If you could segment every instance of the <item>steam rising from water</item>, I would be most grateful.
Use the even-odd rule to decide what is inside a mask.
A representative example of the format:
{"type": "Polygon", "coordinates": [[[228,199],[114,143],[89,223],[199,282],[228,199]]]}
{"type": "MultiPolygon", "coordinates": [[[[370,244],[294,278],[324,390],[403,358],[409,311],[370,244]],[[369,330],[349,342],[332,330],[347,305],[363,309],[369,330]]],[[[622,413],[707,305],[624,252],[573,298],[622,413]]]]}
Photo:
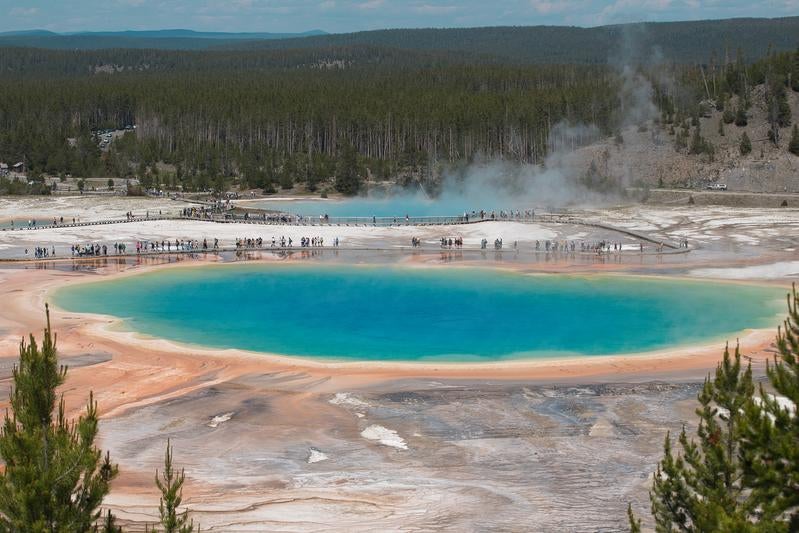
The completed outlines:
{"type": "Polygon", "coordinates": [[[574,150],[599,138],[599,130],[594,126],[560,124],[554,127],[550,139],[550,151],[543,165],[522,164],[505,160],[478,161],[463,168],[445,171],[439,193],[426,192],[420,185],[413,189],[375,193],[342,201],[269,201],[257,204],[261,207],[308,216],[327,214],[334,217],[384,217],[457,216],[476,211],[525,210],[580,205],[604,205],[617,198],[591,191],[580,181],[585,172],[585,164],[574,150]]]}

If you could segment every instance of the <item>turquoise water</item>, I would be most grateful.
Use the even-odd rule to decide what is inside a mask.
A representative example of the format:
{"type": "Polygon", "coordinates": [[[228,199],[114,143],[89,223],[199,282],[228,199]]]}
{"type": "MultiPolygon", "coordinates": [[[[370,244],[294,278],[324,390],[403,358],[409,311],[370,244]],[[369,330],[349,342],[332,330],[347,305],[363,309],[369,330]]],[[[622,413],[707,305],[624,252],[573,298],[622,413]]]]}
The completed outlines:
{"type": "Polygon", "coordinates": [[[460,216],[467,212],[483,210],[523,210],[531,207],[530,200],[504,198],[500,199],[485,195],[477,199],[469,197],[452,195],[431,199],[418,195],[404,195],[406,196],[353,198],[342,200],[296,200],[284,201],[266,200],[242,204],[251,207],[279,211],[302,216],[317,216],[326,214],[332,217],[402,217],[460,216]]]}
{"type": "MultiPolygon", "coordinates": [[[[9,229],[13,228],[17,229],[22,228],[27,228],[30,221],[30,219],[13,219],[13,225],[11,220],[0,221],[0,229],[9,229]]],[[[49,226],[53,224],[53,219],[52,218],[48,219],[36,219],[37,226],[49,226]]]]}
{"type": "Polygon", "coordinates": [[[106,314],[122,317],[126,328],[157,337],[220,348],[237,348],[271,353],[352,360],[406,360],[491,361],[503,359],[581,354],[592,355],[640,352],[711,339],[726,338],[746,328],[776,326],[784,293],[782,289],[703,282],[615,277],[528,276],[485,269],[462,269],[300,265],[228,265],[206,267],[178,268],[60,289],[55,295],[55,303],[68,311],[106,314]]]}

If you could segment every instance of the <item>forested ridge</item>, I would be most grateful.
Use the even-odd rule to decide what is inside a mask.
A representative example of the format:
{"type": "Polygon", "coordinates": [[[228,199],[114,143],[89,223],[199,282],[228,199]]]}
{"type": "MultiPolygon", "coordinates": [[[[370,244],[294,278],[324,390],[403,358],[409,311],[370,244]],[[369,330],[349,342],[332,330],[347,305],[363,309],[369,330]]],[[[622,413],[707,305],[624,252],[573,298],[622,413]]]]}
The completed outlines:
{"type": "Polygon", "coordinates": [[[588,28],[555,26],[400,29],[391,29],[338,34],[321,34],[317,31],[280,38],[281,34],[217,34],[175,30],[150,32],[98,32],[78,34],[55,34],[48,32],[28,32],[0,35],[0,46],[18,46],[72,50],[111,49],[118,48],[187,50],[240,49],[323,49],[332,47],[373,46],[411,50],[450,51],[475,55],[488,55],[505,62],[532,64],[551,63],[605,63],[627,58],[643,61],[662,59],[684,63],[704,62],[713,53],[723,56],[726,51],[740,49],[746,57],[753,58],[762,55],[769,44],[779,51],[795,49],[799,26],[799,17],[783,17],[620,24],[588,28]]]}
{"type": "Polygon", "coordinates": [[[246,41],[273,39],[285,39],[318,35],[326,33],[319,30],[313,30],[301,33],[275,33],[257,32],[239,33],[217,32],[203,32],[177,29],[173,30],[99,32],[81,32],[62,34],[44,30],[32,30],[0,33],[0,46],[17,46],[73,50],[78,49],[128,48],[145,49],[203,50],[223,44],[233,44],[240,41],[246,41]]]}
{"type": "MultiPolygon", "coordinates": [[[[540,163],[546,152],[549,128],[559,121],[590,122],[611,129],[619,91],[619,77],[605,66],[557,66],[517,67],[494,65],[401,66],[393,63],[339,68],[235,68],[230,61],[228,68],[162,71],[139,70],[81,75],[7,77],[0,82],[0,151],[8,161],[25,158],[33,171],[96,176],[105,172],[123,177],[160,161],[180,166],[178,179],[195,181],[202,187],[218,176],[241,176],[252,186],[267,186],[302,181],[313,183],[333,176],[340,151],[352,147],[372,174],[389,178],[400,168],[415,172],[437,161],[469,160],[479,154],[540,163]],[[135,123],[137,132],[113,143],[108,154],[101,154],[88,135],[93,128],[120,128],[135,123]],[[68,138],[77,138],[77,147],[68,146],[68,138]]],[[[32,57],[38,69],[46,52],[38,51],[32,57]]],[[[63,52],[54,52],[57,62],[63,52]]]]}
{"type": "Polygon", "coordinates": [[[161,72],[165,73],[188,72],[201,74],[270,71],[277,69],[309,69],[326,70],[359,67],[391,69],[414,69],[452,65],[504,64],[496,58],[486,55],[443,51],[403,50],[395,48],[366,45],[314,48],[302,48],[267,51],[181,51],[146,49],[54,50],[32,48],[0,48],[0,71],[7,77],[18,79],[74,77],[105,73],[127,72],[161,72]]]}
{"type": "MultiPolygon", "coordinates": [[[[779,51],[795,49],[799,32],[799,16],[770,19],[738,19],[622,24],[588,28],[558,26],[507,27],[424,29],[393,29],[341,34],[333,34],[285,40],[253,41],[248,46],[260,49],[279,49],[367,44],[417,50],[447,50],[490,55],[507,61],[530,64],[553,63],[612,63],[622,61],[648,62],[655,60],[684,63],[705,62],[713,53],[722,56],[728,51],[740,50],[746,57],[755,58],[761,56],[769,45],[779,51]]],[[[245,47],[246,43],[222,45],[237,48],[245,47]]]]}
{"type": "MultiPolygon", "coordinates": [[[[745,115],[752,87],[768,81],[776,99],[799,80],[799,54],[765,49],[759,57],[748,57],[741,49],[720,56],[710,51],[702,64],[677,62],[610,64],[530,64],[501,60],[490,54],[463,54],[447,50],[408,50],[376,45],[346,45],[329,47],[268,50],[187,51],[120,49],[71,51],[0,47],[0,161],[25,161],[33,177],[43,174],[85,177],[139,177],[146,186],[191,189],[221,189],[232,181],[269,190],[301,183],[312,191],[335,182],[341,192],[356,193],[364,178],[434,182],[444,169],[487,157],[541,165],[551,149],[554,125],[591,125],[596,135],[610,135],[643,118],[635,113],[643,94],[658,110],[648,118],[677,129],[677,141],[689,146],[690,121],[711,105],[745,115]],[[101,151],[93,130],[137,127],[101,151]]],[[[570,140],[579,144],[593,140],[590,136],[570,140]]],[[[696,150],[708,152],[709,146],[697,143],[696,150]]]]}

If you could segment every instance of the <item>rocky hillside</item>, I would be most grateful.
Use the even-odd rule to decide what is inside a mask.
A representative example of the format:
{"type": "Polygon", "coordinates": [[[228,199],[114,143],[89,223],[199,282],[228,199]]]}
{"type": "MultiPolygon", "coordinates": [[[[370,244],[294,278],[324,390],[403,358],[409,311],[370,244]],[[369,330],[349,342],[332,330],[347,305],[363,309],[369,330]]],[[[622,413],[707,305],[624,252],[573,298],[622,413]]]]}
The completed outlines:
{"type": "MultiPolygon", "coordinates": [[[[726,184],[730,191],[771,192],[799,192],[799,158],[788,151],[793,124],[799,123],[799,94],[789,90],[787,94],[792,113],[791,126],[780,129],[779,141],[777,145],[770,141],[764,86],[756,86],[752,92],[752,104],[748,114],[748,124],[742,127],[732,124],[723,124],[723,134],[719,127],[723,113],[714,109],[699,119],[701,136],[712,145],[712,154],[690,154],[691,136],[687,141],[689,146],[677,148],[677,138],[681,128],[649,121],[643,126],[630,126],[621,131],[621,139],[612,137],[583,148],[578,151],[584,169],[594,168],[600,175],[619,180],[624,186],[641,185],[656,187],[703,189],[713,183],[726,184]],[[740,150],[741,138],[745,131],[751,141],[752,151],[747,155],[742,155],[740,150]]],[[[738,105],[734,98],[728,105],[738,105]]]]}

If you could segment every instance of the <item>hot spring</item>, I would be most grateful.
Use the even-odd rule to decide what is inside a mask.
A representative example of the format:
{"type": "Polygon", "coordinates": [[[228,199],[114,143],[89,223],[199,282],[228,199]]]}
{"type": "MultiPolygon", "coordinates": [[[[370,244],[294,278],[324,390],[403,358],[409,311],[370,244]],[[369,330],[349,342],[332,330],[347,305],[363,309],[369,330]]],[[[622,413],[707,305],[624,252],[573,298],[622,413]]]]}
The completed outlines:
{"type": "Polygon", "coordinates": [[[524,210],[533,207],[534,199],[528,198],[516,198],[506,195],[492,195],[487,193],[479,195],[446,194],[436,198],[430,198],[420,193],[411,195],[396,195],[359,197],[331,200],[318,199],[286,200],[270,200],[248,201],[242,204],[244,206],[283,212],[296,215],[313,217],[326,214],[332,217],[432,217],[436,216],[449,217],[459,216],[474,211],[524,210]]]}
{"type": "Polygon", "coordinates": [[[268,353],[345,360],[394,361],[493,361],[510,359],[638,353],[704,341],[727,339],[746,329],[776,326],[783,301],[784,289],[736,284],[609,276],[528,275],[478,268],[417,268],[374,266],[287,265],[241,264],[167,269],[144,274],[65,287],[54,293],[55,304],[67,311],[111,315],[122,319],[121,327],[155,337],[216,348],[233,348],[268,353]]]}

